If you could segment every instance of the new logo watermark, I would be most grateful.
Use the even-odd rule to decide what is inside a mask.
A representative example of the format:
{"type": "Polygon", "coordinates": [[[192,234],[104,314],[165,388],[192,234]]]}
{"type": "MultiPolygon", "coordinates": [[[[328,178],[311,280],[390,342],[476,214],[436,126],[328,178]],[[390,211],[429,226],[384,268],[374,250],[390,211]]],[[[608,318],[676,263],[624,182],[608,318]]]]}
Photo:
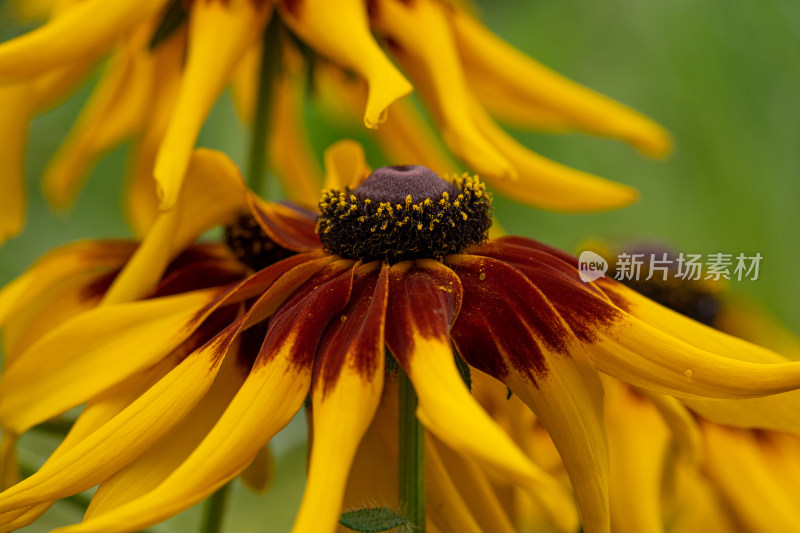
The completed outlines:
{"type": "MultiPolygon", "coordinates": [[[[682,252],[675,256],[664,252],[654,253],[632,253],[622,252],[617,255],[615,263],[609,275],[619,281],[648,281],[654,278],[663,281],[671,278],[689,281],[707,280],[718,281],[723,279],[740,281],[745,280],[756,281],[759,277],[759,269],[763,257],[759,252],[752,255],[724,253],[696,254],[682,252]]],[[[609,269],[609,263],[600,255],[593,251],[585,250],[579,254],[578,267],[581,280],[588,283],[605,276],[609,269]]]]}
{"type": "Polygon", "coordinates": [[[578,264],[579,275],[582,281],[587,282],[591,282],[605,276],[605,274],[608,270],[608,263],[603,257],[596,253],[588,250],[580,253],[578,264]]]}

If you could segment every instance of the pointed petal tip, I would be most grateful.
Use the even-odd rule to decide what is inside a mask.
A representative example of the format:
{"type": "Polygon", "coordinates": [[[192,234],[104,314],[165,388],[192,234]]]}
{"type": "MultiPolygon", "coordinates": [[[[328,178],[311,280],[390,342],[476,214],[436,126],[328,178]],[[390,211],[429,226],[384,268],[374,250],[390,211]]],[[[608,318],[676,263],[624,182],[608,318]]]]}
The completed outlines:
{"type": "Polygon", "coordinates": [[[635,133],[629,138],[629,142],[641,153],[651,158],[662,160],[667,158],[672,154],[674,147],[674,143],[673,138],[670,132],[655,122],[651,122],[641,131],[635,133]]]}
{"type": "Polygon", "coordinates": [[[375,80],[371,80],[369,87],[369,92],[363,120],[365,126],[369,129],[377,129],[379,125],[385,122],[388,117],[388,109],[395,101],[408,95],[413,91],[413,86],[405,77],[395,70],[389,70],[383,75],[375,80]]]}

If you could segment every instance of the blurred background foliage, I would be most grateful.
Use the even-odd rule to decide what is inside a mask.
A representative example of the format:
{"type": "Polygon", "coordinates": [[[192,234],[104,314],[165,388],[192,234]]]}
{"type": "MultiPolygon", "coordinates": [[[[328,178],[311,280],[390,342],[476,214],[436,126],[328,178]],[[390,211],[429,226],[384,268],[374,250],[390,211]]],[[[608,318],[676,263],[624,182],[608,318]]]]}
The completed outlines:
{"type": "MultiPolygon", "coordinates": [[[[619,142],[577,135],[553,135],[514,131],[516,136],[535,151],[568,165],[635,186],[642,193],[639,202],[626,209],[602,214],[574,215],[538,211],[496,197],[496,216],[510,233],[529,236],[571,251],[590,237],[617,243],[662,243],[684,253],[760,253],[763,257],[759,281],[731,282],[730,289],[761,303],[795,332],[800,332],[800,240],[797,235],[800,222],[800,6],[795,0],[732,1],[728,0],[535,0],[526,2],[485,0],[474,6],[488,26],[518,48],[568,76],[644,112],[667,127],[674,136],[676,151],[665,161],[650,161],[619,142]]],[[[121,195],[128,144],[111,151],[96,165],[76,206],[68,213],[51,213],[37,188],[42,171],[88,96],[92,79],[62,105],[33,121],[30,130],[26,171],[30,185],[30,209],[25,233],[0,248],[0,284],[21,273],[35,258],[56,245],[81,238],[129,236],[121,210],[121,195]]],[[[226,523],[227,531],[288,531],[302,493],[304,458],[304,421],[300,418],[273,445],[278,460],[276,481],[268,496],[250,495],[237,483],[226,523]]],[[[245,162],[249,133],[235,114],[228,92],[218,102],[197,144],[223,150],[241,165],[245,162]]],[[[328,144],[345,136],[365,141],[373,168],[385,162],[361,129],[332,123],[317,109],[309,105],[305,111],[318,156],[328,144]]],[[[56,442],[48,434],[33,432],[22,441],[21,457],[36,468],[56,442]]],[[[62,502],[29,531],[45,531],[56,524],[80,519],[80,507],[73,502],[62,502]]],[[[151,531],[194,531],[200,515],[194,508],[151,531]]],[[[8,18],[8,10],[0,7],[0,38],[6,39],[25,30],[8,18]]]]}

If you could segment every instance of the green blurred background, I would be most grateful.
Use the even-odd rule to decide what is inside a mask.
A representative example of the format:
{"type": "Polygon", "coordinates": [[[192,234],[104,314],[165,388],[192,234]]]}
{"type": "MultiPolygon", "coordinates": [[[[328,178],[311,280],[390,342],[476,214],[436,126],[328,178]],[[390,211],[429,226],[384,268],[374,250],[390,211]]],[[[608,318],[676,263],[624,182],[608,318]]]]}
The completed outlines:
{"type": "MultiPolygon", "coordinates": [[[[641,201],[628,209],[603,214],[570,215],[541,212],[498,198],[495,212],[510,233],[523,234],[572,251],[586,238],[601,238],[616,242],[645,241],[670,244],[674,250],[695,253],[760,253],[763,257],[759,281],[731,282],[731,290],[760,301],[795,332],[800,332],[800,277],[794,274],[800,263],[800,78],[800,3],[793,0],[732,1],[728,0],[541,0],[522,2],[486,1],[475,5],[488,26],[517,47],[564,74],[640,110],[665,125],[674,135],[676,150],[667,161],[650,161],[620,142],[577,135],[544,135],[515,131],[515,135],[535,151],[571,166],[635,186],[641,191],[641,201]]],[[[121,213],[121,190],[128,145],[117,148],[98,163],[73,211],[54,215],[45,205],[37,185],[43,169],[88,95],[91,81],[60,106],[31,124],[27,163],[31,194],[28,224],[24,234],[0,248],[0,284],[9,281],[45,251],[61,243],[88,237],[123,237],[129,235],[121,213]]],[[[304,462],[303,421],[298,419],[275,444],[278,466],[276,485],[267,497],[247,495],[238,485],[227,524],[229,531],[288,531],[301,493],[304,462]]],[[[241,164],[245,161],[249,134],[235,115],[230,95],[226,93],[216,106],[197,144],[223,150],[241,164]]],[[[329,123],[316,109],[307,109],[316,151],[342,136],[365,139],[364,132],[329,123]]],[[[24,440],[22,458],[35,467],[53,445],[53,438],[35,433],[24,440]]],[[[80,516],[74,503],[62,503],[30,531],[40,531],[80,516]]],[[[194,509],[152,530],[157,531],[190,531],[199,516],[194,509]]],[[[22,31],[1,10],[0,38],[5,39],[22,31]]],[[[383,163],[380,155],[369,149],[372,166],[383,163]]]]}

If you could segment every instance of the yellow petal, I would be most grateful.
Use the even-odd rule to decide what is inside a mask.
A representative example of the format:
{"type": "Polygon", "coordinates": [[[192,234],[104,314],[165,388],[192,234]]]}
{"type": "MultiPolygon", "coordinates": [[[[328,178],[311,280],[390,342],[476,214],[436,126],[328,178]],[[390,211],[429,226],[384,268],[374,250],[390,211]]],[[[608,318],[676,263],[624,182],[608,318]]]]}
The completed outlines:
{"type": "Polygon", "coordinates": [[[629,383],[658,392],[686,398],[702,397],[727,399],[760,397],[800,388],[800,363],[793,362],[773,363],[755,363],[734,359],[735,353],[725,349],[722,355],[701,349],[669,335],[633,317],[627,317],[622,323],[608,331],[600,330],[598,341],[588,346],[590,357],[599,370],[629,383]]]}
{"type": "Polygon", "coordinates": [[[386,0],[377,4],[375,11],[375,22],[377,27],[397,44],[393,50],[412,77],[425,98],[431,103],[444,140],[454,153],[469,163],[472,168],[481,175],[504,177],[516,177],[517,172],[479,130],[471,115],[472,99],[460,62],[451,30],[447,22],[443,4],[426,0],[422,0],[409,4],[394,0],[386,0]]]}
{"type": "Polygon", "coordinates": [[[702,436],[695,416],[682,402],[671,396],[667,396],[640,389],[634,389],[640,394],[647,398],[658,411],[664,421],[668,426],[682,459],[689,465],[695,466],[699,465],[702,459],[702,436]]]}
{"type": "Polygon", "coordinates": [[[669,430],[657,411],[646,398],[620,383],[609,380],[606,384],[606,414],[610,460],[609,486],[611,517],[615,533],[663,533],[664,527],[661,506],[662,477],[670,439],[669,430]]]}
{"type": "Polygon", "coordinates": [[[91,166],[100,155],[140,129],[149,113],[148,98],[153,77],[153,57],[147,48],[147,41],[150,35],[149,26],[142,28],[133,35],[128,43],[111,58],[101,78],[66,139],[46,169],[43,178],[43,187],[50,204],[62,209],[72,203],[91,166]]]}
{"type": "MultiPolygon", "coordinates": [[[[186,387],[185,396],[179,398],[177,403],[181,408],[202,397],[189,414],[169,431],[158,431],[163,435],[143,455],[103,481],[94,495],[84,518],[101,514],[132,500],[153,489],[188,457],[214,425],[244,380],[248,369],[239,355],[236,347],[231,347],[215,379],[216,365],[206,361],[211,372],[207,376],[193,384],[185,376],[181,376],[181,382],[175,384],[174,388],[186,387]],[[210,379],[215,381],[209,389],[210,379]],[[187,389],[197,387],[197,391],[187,389]],[[209,391],[203,396],[204,389],[209,391]]],[[[157,425],[166,428],[170,425],[156,417],[157,425]]],[[[169,416],[173,420],[180,420],[179,416],[170,410],[169,416]]],[[[96,462],[97,452],[91,453],[96,462]]],[[[139,448],[145,448],[145,444],[140,444],[139,448]]],[[[127,441],[133,440],[128,436],[127,441]]]]}
{"type": "Polygon", "coordinates": [[[454,32],[470,83],[483,102],[495,114],[514,123],[535,127],[564,127],[577,128],[593,134],[619,138],[629,142],[646,154],[657,157],[666,155],[671,147],[670,136],[661,126],[635,111],[574,82],[562,76],[523,54],[493,34],[476,20],[460,9],[453,9],[451,13],[454,32]]]}
{"type": "Polygon", "coordinates": [[[28,94],[29,88],[26,84],[0,86],[0,143],[0,161],[2,165],[0,172],[0,246],[6,240],[22,231],[25,222],[27,198],[24,169],[24,156],[27,139],[31,102],[28,94]]]}
{"type": "Polygon", "coordinates": [[[220,294],[220,290],[213,289],[134,303],[100,307],[83,313],[49,333],[27,351],[12,365],[7,368],[0,379],[0,417],[8,429],[20,434],[32,426],[82,403],[137,371],[155,363],[186,339],[214,308],[213,303],[220,294]]]}
{"type": "MultiPolygon", "coordinates": [[[[430,514],[430,518],[442,531],[448,531],[470,533],[479,533],[483,531],[457,489],[455,484],[448,474],[440,457],[437,448],[430,443],[430,435],[426,435],[425,443],[426,513],[430,514]]],[[[491,531],[499,531],[499,526],[495,525],[491,531]]]]}
{"type": "Polygon", "coordinates": [[[732,429],[708,423],[703,425],[704,439],[707,445],[706,456],[706,471],[725,498],[733,511],[748,532],[761,533],[780,531],[800,531],[800,510],[796,502],[797,487],[783,484],[770,469],[765,456],[769,451],[760,446],[758,437],[751,432],[742,430],[732,429]]]}
{"type": "MultiPolygon", "coordinates": [[[[480,527],[479,531],[488,531],[513,533],[515,529],[508,515],[504,510],[486,475],[473,460],[468,457],[457,454],[428,434],[426,440],[426,462],[435,455],[427,452],[436,452],[436,458],[440,461],[453,486],[457,489],[466,511],[459,513],[467,516],[471,514],[480,527]]],[[[450,503],[451,497],[442,498],[445,508],[450,503]]],[[[438,488],[432,488],[431,492],[439,492],[438,488]]]]}
{"type": "Polygon", "coordinates": [[[723,533],[742,533],[743,529],[736,521],[726,503],[708,478],[696,469],[678,461],[676,472],[676,490],[677,500],[674,505],[676,509],[666,517],[671,522],[670,533],[694,533],[705,530],[723,533]]]}
{"type": "MultiPolygon", "coordinates": [[[[48,462],[56,459],[115,416],[131,403],[143,392],[174,368],[188,354],[180,348],[152,368],[138,373],[118,384],[91,400],[83,410],[65,438],[47,460],[48,462]]],[[[51,501],[29,507],[25,507],[4,513],[0,513],[0,532],[12,531],[32,523],[48,510],[55,501],[51,501]]]]}
{"type": "Polygon", "coordinates": [[[344,305],[349,295],[353,261],[337,261],[312,278],[287,302],[270,322],[270,327],[258,358],[246,380],[217,423],[191,455],[156,488],[140,497],[108,512],[95,515],[83,523],[57,530],[62,533],[91,532],[106,533],[135,531],[164,519],[207,497],[242,471],[270,438],[288,423],[302,404],[309,390],[313,358],[322,333],[328,322],[344,305]]]}
{"type": "MultiPolygon", "coordinates": [[[[725,355],[730,358],[748,363],[771,364],[775,363],[789,364],[787,359],[778,354],[699,323],[662,306],[619,284],[604,281],[600,286],[621,306],[634,316],[666,333],[704,350],[725,355]]],[[[720,400],[704,400],[700,398],[684,398],[683,401],[695,411],[718,423],[740,427],[748,427],[779,430],[798,434],[797,413],[800,408],[800,391],[791,391],[761,398],[738,399],[734,401],[720,400]]]]}
{"type": "MultiPolygon", "coordinates": [[[[443,147],[441,142],[409,98],[403,98],[393,104],[391,113],[381,127],[372,131],[382,151],[393,164],[418,164],[426,166],[442,176],[454,172],[458,167],[443,147]]],[[[334,116],[337,121],[352,122],[359,117],[367,98],[367,87],[363,81],[350,76],[342,69],[331,63],[319,61],[314,66],[316,98],[324,109],[334,116]]]]}
{"type": "Polygon", "coordinates": [[[405,262],[394,265],[390,272],[390,295],[387,319],[387,345],[406,371],[419,398],[418,418],[426,428],[454,450],[474,457],[498,474],[524,485],[535,485],[541,481],[540,473],[511,440],[492,420],[469,393],[456,367],[448,333],[450,325],[460,306],[460,283],[454,273],[436,261],[422,260],[413,263],[405,262]],[[481,439],[473,439],[473,435],[482,435],[481,439]]]}
{"type": "Polygon", "coordinates": [[[156,160],[154,173],[162,210],[171,210],[177,201],[197,137],[211,107],[229,80],[237,63],[260,35],[271,11],[268,3],[257,3],[246,0],[234,0],[230,2],[218,2],[214,0],[200,0],[191,6],[188,39],[188,54],[178,97],[156,160]]]}
{"type": "MultiPolygon", "coordinates": [[[[396,377],[387,373],[379,406],[367,431],[362,439],[351,468],[342,509],[362,508],[366,502],[371,502],[378,506],[384,506],[395,509],[399,509],[398,484],[397,480],[398,462],[398,389],[396,377]]],[[[340,532],[348,531],[340,527],[340,532]]]]}
{"type": "Polygon", "coordinates": [[[275,471],[275,460],[268,446],[264,446],[259,451],[253,461],[242,473],[240,477],[243,483],[254,492],[264,492],[270,487],[274,479],[275,471]]]}
{"type": "Polygon", "coordinates": [[[344,191],[347,187],[356,188],[371,172],[363,147],[359,142],[347,138],[334,143],[325,150],[324,155],[325,171],[324,188],[344,191]]]}
{"type": "Polygon", "coordinates": [[[174,427],[191,411],[211,386],[239,324],[235,324],[226,331],[190,356],[118,415],[64,453],[41,468],[33,475],[0,495],[0,512],[60,498],[85,490],[102,481],[140,455],[174,427]]]}
{"type": "Polygon", "coordinates": [[[108,50],[113,42],[144,19],[155,14],[166,4],[166,0],[121,0],[113,2],[102,0],[87,0],[82,2],[77,2],[41,27],[0,45],[0,81],[5,82],[25,79],[58,67],[90,57],[98,57],[108,50]]]}
{"type": "Polygon", "coordinates": [[[30,305],[46,291],[68,279],[89,272],[108,272],[124,264],[134,251],[133,244],[121,241],[81,241],[57,248],[36,261],[28,270],[0,290],[0,326],[4,326],[10,318],[21,310],[30,305]]]}
{"type": "Polygon", "coordinates": [[[355,71],[368,82],[369,94],[364,114],[364,124],[369,128],[375,128],[385,120],[387,109],[392,102],[410,93],[413,88],[385,55],[371,34],[366,4],[360,0],[343,0],[333,3],[326,0],[303,0],[299,2],[284,1],[279,3],[282,18],[293,31],[320,54],[329,58],[341,66],[355,71]]]}
{"type": "Polygon", "coordinates": [[[116,272],[113,270],[109,272],[90,272],[69,277],[49,288],[36,299],[12,315],[3,328],[3,349],[4,361],[6,365],[12,364],[27,349],[50,331],[81,313],[97,306],[104,290],[108,286],[116,272]]]}
{"type": "Polygon", "coordinates": [[[383,126],[374,132],[383,153],[395,164],[419,164],[427,167],[442,175],[454,173],[458,167],[451,157],[443,148],[441,142],[433,133],[432,129],[425,121],[409,99],[403,99],[394,104],[391,115],[383,126]]]}
{"type": "Polygon", "coordinates": [[[310,380],[310,370],[293,368],[286,352],[253,371],[216,425],[194,452],[155,489],[136,499],[102,514],[96,514],[81,524],[57,530],[61,532],[112,532],[135,531],[162,520],[203,499],[242,471],[268,439],[289,422],[305,398],[310,380]]]}
{"type": "Polygon", "coordinates": [[[473,105],[472,111],[481,131],[514,166],[519,172],[519,180],[499,179],[494,173],[483,176],[492,187],[512,199],[524,203],[547,209],[572,212],[598,211],[626,206],[635,201],[639,195],[636,190],[628,186],[612,182],[585,172],[571,168],[534,153],[519,143],[492,120],[483,109],[473,105]]]}
{"type": "Polygon", "coordinates": [[[131,166],[126,185],[125,204],[127,216],[136,236],[142,236],[154,223],[158,213],[158,200],[156,192],[156,184],[153,174],[157,154],[167,128],[178,93],[182,74],[185,51],[186,29],[181,26],[172,36],[162,43],[152,52],[155,56],[153,68],[155,72],[154,77],[159,82],[151,86],[148,117],[143,130],[133,149],[131,166]]]}
{"type": "Polygon", "coordinates": [[[283,46],[284,51],[283,74],[275,83],[270,112],[270,132],[268,138],[269,163],[279,177],[281,184],[289,199],[302,206],[315,209],[319,199],[319,192],[322,181],[322,172],[307,132],[303,118],[305,97],[307,93],[307,78],[305,62],[298,51],[287,42],[283,46]]]}
{"type": "Polygon", "coordinates": [[[388,265],[373,262],[357,269],[350,303],[341,312],[320,342],[311,394],[313,414],[313,438],[305,492],[292,531],[296,533],[334,531],[341,511],[348,475],[359,444],[376,412],[383,388],[385,359],[383,337],[388,288],[388,265]]]}
{"type": "Polygon", "coordinates": [[[200,148],[193,154],[187,174],[190,178],[181,193],[180,202],[176,209],[165,213],[161,213],[134,255],[114,282],[104,297],[104,304],[116,303],[133,300],[143,296],[155,286],[171,259],[211,227],[231,222],[240,214],[247,211],[246,188],[236,166],[224,153],[200,148]]]}
{"type": "Polygon", "coordinates": [[[63,0],[10,0],[2,8],[9,11],[14,20],[25,22],[32,22],[45,19],[52,13],[59,3],[63,3],[63,0]]]}

